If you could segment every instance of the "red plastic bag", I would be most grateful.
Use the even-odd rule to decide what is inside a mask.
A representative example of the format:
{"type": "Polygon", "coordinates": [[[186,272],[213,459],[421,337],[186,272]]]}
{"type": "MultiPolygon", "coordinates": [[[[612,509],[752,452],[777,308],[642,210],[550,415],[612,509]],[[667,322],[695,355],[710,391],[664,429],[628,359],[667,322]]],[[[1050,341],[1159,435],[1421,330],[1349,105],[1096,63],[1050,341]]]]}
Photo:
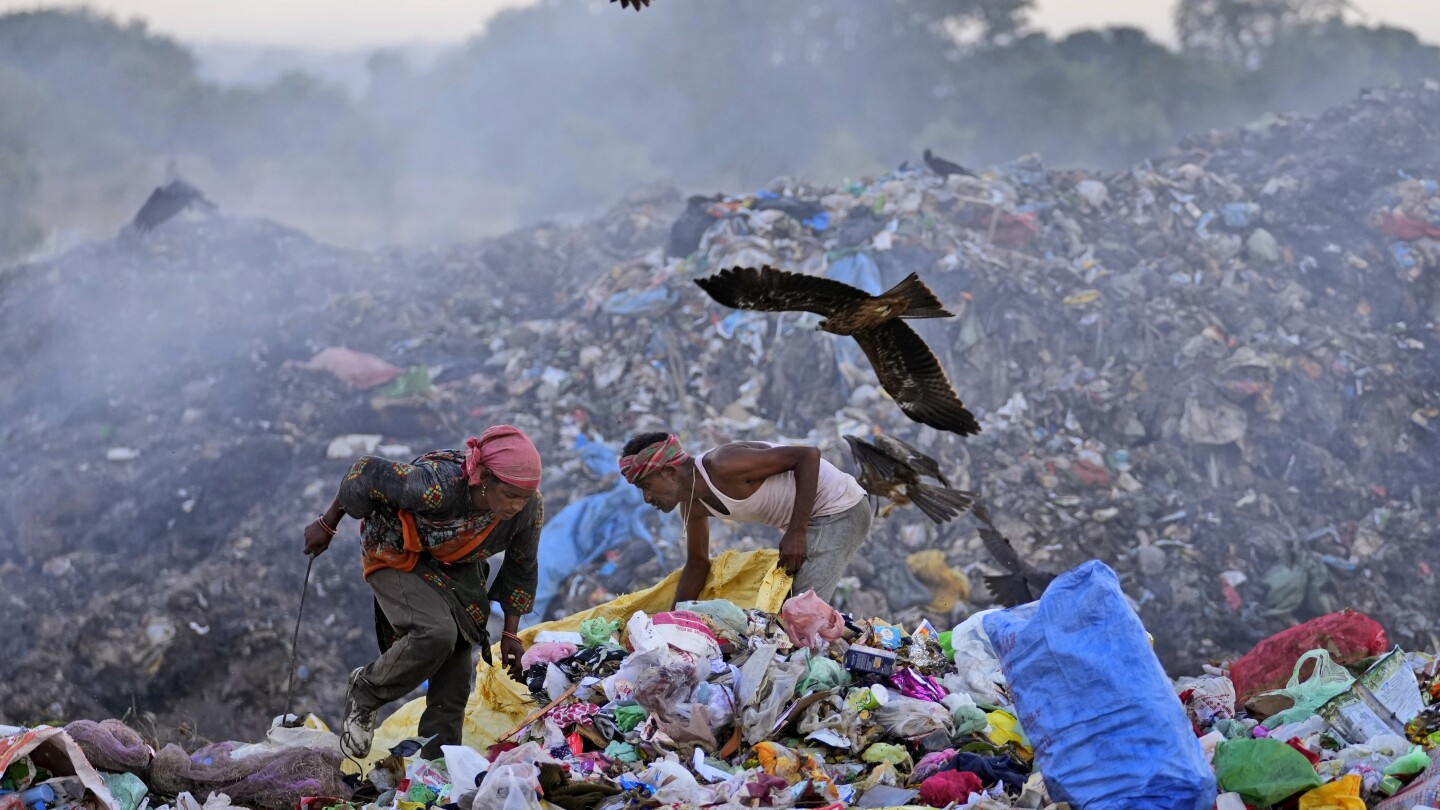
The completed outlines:
{"type": "Polygon", "coordinates": [[[1326,648],[1335,662],[1347,664],[1382,653],[1389,648],[1384,628],[1367,616],[1356,611],[1347,610],[1321,616],[1281,632],[1263,641],[1231,665],[1230,678],[1234,685],[1238,704],[1243,705],[1259,693],[1285,687],[1300,657],[1311,650],[1326,648]]]}

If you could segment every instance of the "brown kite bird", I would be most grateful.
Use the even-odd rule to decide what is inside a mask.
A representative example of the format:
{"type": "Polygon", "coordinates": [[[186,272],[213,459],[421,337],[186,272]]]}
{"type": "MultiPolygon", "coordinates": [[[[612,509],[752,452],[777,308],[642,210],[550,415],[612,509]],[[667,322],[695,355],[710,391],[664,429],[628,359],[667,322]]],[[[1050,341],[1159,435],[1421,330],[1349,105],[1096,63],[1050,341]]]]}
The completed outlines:
{"type": "Polygon", "coordinates": [[[1036,569],[1021,560],[1013,545],[997,528],[983,503],[975,502],[971,512],[980,522],[979,534],[985,548],[1008,573],[1001,575],[988,575],[983,577],[988,590],[998,603],[1005,607],[1012,607],[1037,600],[1057,575],[1036,569]]]}
{"type": "Polygon", "coordinates": [[[720,304],[734,308],[763,311],[806,311],[822,315],[819,330],[854,338],[869,359],[882,386],[911,420],[963,436],[978,433],[981,426],[955,393],[934,353],[903,319],[953,317],[914,272],[885,293],[876,296],[842,282],[811,275],[788,272],[767,266],[758,269],[741,267],[727,269],[707,278],[696,279],[696,284],[720,304]]]}
{"type": "Polygon", "coordinates": [[[845,436],[860,471],[859,482],[869,494],[888,498],[892,503],[876,511],[876,515],[886,515],[896,506],[913,504],[938,525],[961,515],[973,502],[973,493],[951,489],[939,469],[937,462],[904,442],[889,436],[876,433],[873,444],[855,436],[845,436]],[[922,475],[940,480],[941,487],[919,481],[922,475]]]}

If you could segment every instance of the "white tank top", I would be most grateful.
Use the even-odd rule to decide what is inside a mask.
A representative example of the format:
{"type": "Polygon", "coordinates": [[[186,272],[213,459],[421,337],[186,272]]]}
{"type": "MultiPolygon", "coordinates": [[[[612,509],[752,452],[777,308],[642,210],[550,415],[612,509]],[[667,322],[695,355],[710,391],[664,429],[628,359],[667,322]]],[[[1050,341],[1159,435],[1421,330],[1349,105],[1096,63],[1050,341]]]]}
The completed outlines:
{"type": "MultiPolygon", "coordinates": [[[[703,461],[708,451],[696,458],[696,468],[712,493],[728,509],[728,514],[718,513],[706,503],[706,509],[719,518],[744,523],[759,523],[782,529],[788,528],[793,513],[795,497],[795,480],[793,471],[787,471],[767,478],[748,499],[738,500],[728,497],[712,484],[703,461]]],[[[815,506],[810,518],[833,515],[848,510],[865,499],[866,493],[855,478],[822,458],[820,462],[815,506]]],[[[752,442],[772,447],[778,446],[762,442],[752,442]]]]}

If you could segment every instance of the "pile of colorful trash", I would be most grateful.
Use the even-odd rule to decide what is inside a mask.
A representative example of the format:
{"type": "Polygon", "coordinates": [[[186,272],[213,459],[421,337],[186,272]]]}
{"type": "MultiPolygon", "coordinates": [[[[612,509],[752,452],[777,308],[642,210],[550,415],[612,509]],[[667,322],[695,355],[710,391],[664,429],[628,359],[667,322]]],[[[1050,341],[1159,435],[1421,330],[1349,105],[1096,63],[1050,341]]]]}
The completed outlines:
{"type": "MultiPolygon", "coordinates": [[[[406,737],[404,710],[381,728],[377,749],[342,782],[337,739],[315,720],[294,729],[277,724],[262,744],[209,746],[187,757],[173,745],[157,754],[116,721],[21,731],[0,741],[0,806],[7,810],[67,810],[89,801],[108,810],[144,810],[171,799],[183,810],[224,807],[509,810],[619,810],[633,808],[855,807],[1181,809],[1297,807],[1307,810],[1412,809],[1435,805],[1440,789],[1440,667],[1435,657],[1390,648],[1383,629],[1362,613],[1331,613],[1272,637],[1238,660],[1174,682],[1166,676],[1114,572],[1096,560],[1062,574],[1038,601],[1015,608],[980,612],[942,632],[927,622],[908,628],[840,613],[810,592],[787,599],[775,614],[720,599],[686,602],[652,614],[637,610],[622,621],[599,612],[530,635],[524,686],[532,701],[524,717],[504,732],[468,725],[466,746],[446,746],[439,761],[418,758],[422,740],[406,737]]],[[[487,677],[482,671],[474,711],[483,714],[487,677]]]]}

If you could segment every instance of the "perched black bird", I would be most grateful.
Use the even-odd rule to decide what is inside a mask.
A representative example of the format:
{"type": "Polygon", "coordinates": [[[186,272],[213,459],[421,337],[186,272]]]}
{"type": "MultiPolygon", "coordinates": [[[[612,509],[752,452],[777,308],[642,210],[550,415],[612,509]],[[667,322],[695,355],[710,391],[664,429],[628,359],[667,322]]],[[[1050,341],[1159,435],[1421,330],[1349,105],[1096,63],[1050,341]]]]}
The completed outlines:
{"type": "Polygon", "coordinates": [[[731,268],[695,282],[717,302],[733,308],[763,311],[806,311],[825,316],[819,325],[820,330],[854,338],[868,357],[881,384],[909,419],[964,436],[980,432],[979,423],[956,395],[935,355],[917,333],[901,319],[951,317],[931,290],[913,273],[889,290],[877,296],[838,281],[810,275],[793,273],[767,266],[762,268],[731,268]]]}
{"type": "Polygon", "coordinates": [[[938,525],[956,517],[970,507],[973,501],[972,493],[951,489],[939,469],[937,462],[904,442],[883,434],[875,434],[873,444],[855,436],[845,436],[861,473],[858,481],[868,493],[889,499],[892,503],[876,511],[876,515],[887,514],[896,506],[913,504],[938,525]],[[921,475],[940,480],[942,486],[934,486],[920,482],[921,475]]]}
{"type": "Polygon", "coordinates": [[[649,7],[651,0],[611,0],[611,2],[620,2],[622,8],[633,8],[638,12],[642,7],[649,7]]]}
{"type": "Polygon", "coordinates": [[[722,199],[719,195],[711,196],[695,195],[688,198],[685,211],[672,224],[665,248],[665,256],[685,258],[694,253],[699,247],[706,232],[716,222],[716,216],[710,212],[711,206],[722,199]]]}
{"type": "Polygon", "coordinates": [[[972,513],[982,524],[979,531],[982,542],[989,553],[1009,573],[1002,575],[988,575],[983,577],[990,593],[1002,606],[1011,607],[1037,600],[1052,581],[1056,578],[1055,574],[1038,570],[1021,561],[1017,552],[1009,540],[999,532],[983,503],[976,501],[972,507],[972,513]]]}
{"type": "Polygon", "coordinates": [[[138,231],[147,232],[164,223],[192,205],[213,209],[217,207],[213,202],[209,201],[199,189],[183,180],[177,179],[155,189],[135,216],[132,225],[138,231]]]}
{"type": "Polygon", "coordinates": [[[924,162],[929,169],[943,178],[952,175],[960,175],[976,177],[975,173],[952,161],[933,155],[930,149],[926,148],[923,154],[924,162]]]}

